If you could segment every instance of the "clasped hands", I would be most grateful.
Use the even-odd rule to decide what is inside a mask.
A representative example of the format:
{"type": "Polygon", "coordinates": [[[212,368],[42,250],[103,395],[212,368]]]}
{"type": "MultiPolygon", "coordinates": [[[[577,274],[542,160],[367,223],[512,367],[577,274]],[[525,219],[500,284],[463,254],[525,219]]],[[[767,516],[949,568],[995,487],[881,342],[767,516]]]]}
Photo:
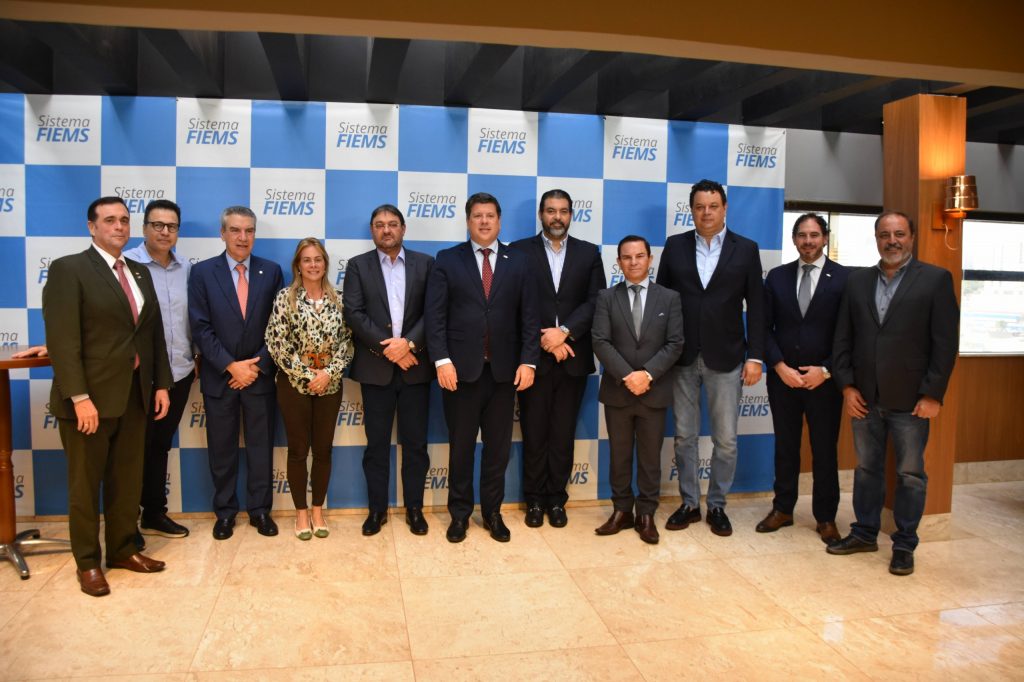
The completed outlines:
{"type": "Polygon", "coordinates": [[[393,337],[381,341],[379,345],[383,346],[382,353],[386,359],[396,364],[401,370],[405,371],[411,367],[419,364],[415,355],[411,350],[407,339],[399,337],[393,337]]]}
{"type": "Polygon", "coordinates": [[[552,354],[558,363],[565,360],[569,357],[575,357],[575,354],[571,346],[567,343],[568,335],[557,327],[550,327],[541,329],[540,345],[543,350],[552,354]]]}
{"type": "Polygon", "coordinates": [[[820,366],[803,366],[796,368],[791,367],[780,361],[775,366],[775,371],[784,383],[791,388],[797,389],[802,388],[810,390],[814,390],[826,381],[824,373],[820,366]]]}

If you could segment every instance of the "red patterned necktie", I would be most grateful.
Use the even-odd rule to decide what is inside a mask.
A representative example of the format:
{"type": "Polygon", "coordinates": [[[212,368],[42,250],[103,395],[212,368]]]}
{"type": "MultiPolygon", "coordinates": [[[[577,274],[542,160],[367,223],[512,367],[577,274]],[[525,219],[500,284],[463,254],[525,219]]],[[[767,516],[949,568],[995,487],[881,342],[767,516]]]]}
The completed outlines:
{"type": "MultiPolygon", "coordinates": [[[[119,259],[114,263],[114,268],[117,273],[120,285],[127,298],[132,314],[134,323],[138,325],[139,314],[137,304],[124,270],[125,263],[119,259]]],[[[138,354],[136,352],[133,368],[138,368],[140,363],[138,354]]]]}
{"type": "MultiPolygon", "coordinates": [[[[483,248],[479,250],[483,256],[482,275],[483,292],[486,300],[489,299],[490,292],[493,276],[493,271],[489,260],[489,256],[492,251],[490,248],[483,248]]],[[[484,358],[485,362],[490,360],[489,345],[489,329],[485,327],[484,342],[484,358]]]]}

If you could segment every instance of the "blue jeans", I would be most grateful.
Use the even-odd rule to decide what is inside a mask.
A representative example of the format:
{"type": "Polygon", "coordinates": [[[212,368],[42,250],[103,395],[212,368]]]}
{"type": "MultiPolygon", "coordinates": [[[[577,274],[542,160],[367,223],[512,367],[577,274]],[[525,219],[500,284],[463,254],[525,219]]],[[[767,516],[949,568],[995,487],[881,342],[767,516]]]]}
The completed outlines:
{"type": "Polygon", "coordinates": [[[675,368],[674,400],[675,436],[674,443],[675,457],[679,478],[679,488],[684,504],[694,508],[699,507],[700,494],[698,444],[701,420],[700,409],[700,394],[702,384],[706,390],[713,447],[707,502],[708,508],[723,508],[734,478],[737,456],[737,428],[742,387],[741,375],[742,363],[731,371],[723,372],[712,370],[704,364],[702,356],[698,355],[697,359],[690,365],[675,368]]]}
{"type": "Polygon", "coordinates": [[[870,408],[866,418],[851,420],[858,465],[855,472],[853,503],[856,520],[851,527],[851,533],[862,540],[875,542],[880,528],[880,518],[885,498],[886,460],[887,436],[891,435],[894,448],[897,479],[893,509],[894,520],[897,530],[892,535],[893,549],[913,551],[919,542],[917,530],[924,511],[927,481],[924,469],[924,452],[929,432],[929,420],[917,417],[908,412],[897,412],[876,406],[870,408]]]}

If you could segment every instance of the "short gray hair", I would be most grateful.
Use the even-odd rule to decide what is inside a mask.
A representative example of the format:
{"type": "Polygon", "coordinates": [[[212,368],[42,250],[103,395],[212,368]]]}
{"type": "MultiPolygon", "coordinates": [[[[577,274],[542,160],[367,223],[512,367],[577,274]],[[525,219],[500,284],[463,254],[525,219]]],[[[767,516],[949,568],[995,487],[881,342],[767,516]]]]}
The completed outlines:
{"type": "Polygon", "coordinates": [[[221,231],[225,230],[227,226],[227,221],[230,216],[235,215],[240,215],[252,219],[254,226],[256,225],[256,215],[251,209],[245,206],[237,205],[235,206],[230,206],[224,209],[221,214],[221,231]]]}

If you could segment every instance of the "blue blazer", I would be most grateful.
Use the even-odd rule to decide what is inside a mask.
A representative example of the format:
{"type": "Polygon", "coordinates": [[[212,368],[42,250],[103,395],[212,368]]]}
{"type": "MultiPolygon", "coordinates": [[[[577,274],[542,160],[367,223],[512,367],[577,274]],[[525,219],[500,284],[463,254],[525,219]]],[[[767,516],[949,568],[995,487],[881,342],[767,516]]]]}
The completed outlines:
{"type": "Polygon", "coordinates": [[[841,300],[850,270],[826,258],[806,314],[801,316],[797,299],[798,272],[801,261],[797,260],[777,267],[769,272],[765,281],[765,309],[766,313],[765,358],[768,372],[781,360],[794,369],[801,366],[824,366],[832,370],[832,345],[841,300]]]}
{"type": "Polygon", "coordinates": [[[540,324],[535,297],[534,279],[527,254],[499,243],[497,254],[493,254],[494,272],[489,300],[484,298],[480,273],[469,241],[438,252],[428,279],[424,314],[428,352],[432,363],[447,357],[455,364],[459,381],[477,381],[483,372],[484,332],[489,330],[491,371],[496,381],[511,382],[520,363],[537,365],[539,358],[539,334],[540,324]]]}
{"type": "Polygon", "coordinates": [[[224,252],[192,267],[189,280],[188,305],[193,342],[201,353],[200,370],[201,391],[206,395],[219,398],[225,391],[230,377],[225,368],[233,361],[259,357],[260,376],[247,390],[253,393],[273,393],[275,367],[265,344],[264,335],[275,296],[283,285],[282,271],[278,263],[253,255],[250,260],[249,289],[246,314],[243,319],[232,277],[224,252]]]}

